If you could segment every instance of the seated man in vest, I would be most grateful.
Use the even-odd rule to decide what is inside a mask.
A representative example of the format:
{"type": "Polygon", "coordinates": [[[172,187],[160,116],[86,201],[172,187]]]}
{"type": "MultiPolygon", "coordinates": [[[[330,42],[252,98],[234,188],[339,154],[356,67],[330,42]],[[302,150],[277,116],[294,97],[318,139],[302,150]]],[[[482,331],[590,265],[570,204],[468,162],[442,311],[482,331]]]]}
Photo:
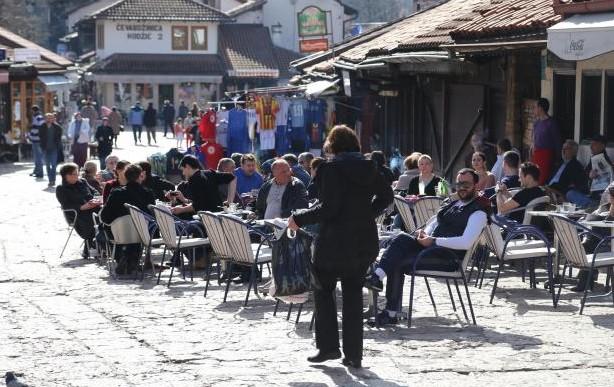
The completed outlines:
{"type": "MultiPolygon", "coordinates": [[[[148,205],[156,204],[153,192],[141,185],[145,179],[145,173],[141,167],[137,164],[132,164],[126,167],[125,176],[128,184],[112,191],[107,202],[100,212],[100,217],[103,222],[110,225],[113,221],[123,216],[129,215],[128,211],[123,204],[131,204],[146,212],[149,212],[148,205]]],[[[118,263],[116,270],[116,274],[131,274],[137,267],[140,249],[139,244],[122,246],[123,251],[119,253],[119,256],[114,257],[118,263]]],[[[146,264],[151,265],[151,261],[146,264]]]]}
{"type": "Polygon", "coordinates": [[[412,268],[417,257],[422,251],[431,246],[438,246],[450,249],[457,257],[457,261],[450,261],[450,252],[443,249],[437,249],[428,258],[445,264],[451,271],[463,259],[466,250],[470,248],[479,237],[487,222],[487,212],[490,205],[487,199],[477,195],[476,184],[480,178],[475,171],[468,168],[459,170],[456,180],[456,188],[459,199],[444,205],[439,211],[435,220],[430,222],[423,230],[416,230],[416,236],[402,233],[393,238],[380,260],[367,280],[365,286],[378,291],[383,289],[382,280],[387,277],[386,292],[386,309],[376,316],[379,325],[396,324],[398,320],[396,315],[400,309],[405,272],[412,268]]]}
{"type": "Polygon", "coordinates": [[[522,189],[514,195],[508,192],[506,187],[501,186],[496,196],[498,213],[501,215],[505,215],[519,223],[523,223],[525,211],[512,211],[518,208],[525,207],[533,200],[546,195],[544,191],[539,186],[539,182],[540,170],[536,164],[530,162],[526,162],[520,165],[520,171],[519,175],[522,189]]]}

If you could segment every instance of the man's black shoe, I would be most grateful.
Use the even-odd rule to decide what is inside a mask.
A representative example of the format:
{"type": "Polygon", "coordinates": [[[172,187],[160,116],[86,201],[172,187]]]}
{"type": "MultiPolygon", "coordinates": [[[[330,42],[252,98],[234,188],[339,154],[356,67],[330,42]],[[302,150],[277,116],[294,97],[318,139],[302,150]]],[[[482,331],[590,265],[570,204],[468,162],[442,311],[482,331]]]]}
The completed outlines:
{"type": "Polygon", "coordinates": [[[378,292],[383,291],[383,283],[375,273],[372,273],[366,277],[364,285],[367,288],[378,292]]]}
{"type": "Polygon", "coordinates": [[[361,366],[361,360],[359,359],[351,359],[345,358],[342,360],[342,364],[349,367],[357,369],[363,368],[361,366]]]}
{"type": "Polygon", "coordinates": [[[328,360],[332,360],[336,359],[341,358],[341,353],[339,349],[334,350],[329,352],[325,352],[319,351],[316,355],[308,357],[307,360],[310,362],[316,363],[320,363],[328,360]]]}
{"type": "Polygon", "coordinates": [[[368,321],[369,326],[379,326],[394,325],[398,324],[398,319],[395,315],[395,317],[391,317],[385,309],[378,314],[376,316],[374,320],[373,319],[368,321]]]}

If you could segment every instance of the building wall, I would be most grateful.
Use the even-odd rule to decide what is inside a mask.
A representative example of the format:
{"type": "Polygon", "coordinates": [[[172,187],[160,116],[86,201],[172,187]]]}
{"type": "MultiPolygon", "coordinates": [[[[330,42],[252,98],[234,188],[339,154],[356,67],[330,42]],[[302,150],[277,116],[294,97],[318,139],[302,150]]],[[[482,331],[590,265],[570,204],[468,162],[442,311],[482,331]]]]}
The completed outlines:
{"type": "MultiPolygon", "coordinates": [[[[278,44],[282,47],[298,52],[299,50],[299,41],[297,19],[297,14],[306,7],[311,6],[317,6],[325,11],[332,11],[333,42],[336,43],[342,41],[344,36],[344,21],[350,17],[345,15],[343,7],[339,2],[332,0],[268,0],[263,7],[264,15],[263,24],[269,28],[273,25],[281,24],[281,35],[278,44]]],[[[328,24],[329,30],[331,25],[330,15],[329,13],[328,24]]]]}
{"type": "Polygon", "coordinates": [[[97,57],[103,59],[115,53],[183,54],[216,54],[218,51],[218,28],[217,23],[153,22],[120,21],[106,20],[100,20],[97,24],[104,23],[104,48],[96,50],[97,57]],[[203,26],[207,27],[207,50],[172,50],[171,29],[174,26],[203,26]],[[125,26],[148,26],[154,28],[159,28],[159,30],[139,31],[128,31],[125,26]]]}

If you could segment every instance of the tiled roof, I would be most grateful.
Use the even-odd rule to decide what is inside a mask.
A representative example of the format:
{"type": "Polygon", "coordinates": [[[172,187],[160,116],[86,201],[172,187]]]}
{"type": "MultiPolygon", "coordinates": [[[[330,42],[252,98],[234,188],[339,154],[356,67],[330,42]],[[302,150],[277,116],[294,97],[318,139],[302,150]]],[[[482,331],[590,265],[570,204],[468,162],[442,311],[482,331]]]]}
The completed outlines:
{"type": "Polygon", "coordinates": [[[300,58],[301,56],[300,54],[295,52],[278,46],[274,46],[274,50],[276,58],[277,58],[278,66],[280,74],[280,78],[290,78],[291,75],[289,71],[290,63],[295,60],[300,58]]]}
{"type": "Polygon", "coordinates": [[[411,15],[384,28],[386,31],[382,34],[380,29],[377,36],[344,52],[340,57],[351,62],[359,62],[369,57],[390,54],[404,49],[436,47],[441,44],[452,42],[449,33],[459,25],[473,19],[473,12],[476,7],[490,3],[490,0],[450,0],[439,5],[411,15]]]}
{"type": "Polygon", "coordinates": [[[279,75],[279,65],[276,58],[274,47],[267,28],[257,24],[226,24],[220,26],[219,31],[220,36],[219,41],[219,46],[220,54],[224,60],[228,71],[228,75],[232,77],[255,77],[260,78],[264,77],[277,78],[279,75]]]}
{"type": "Polygon", "coordinates": [[[48,67],[55,68],[66,68],[73,65],[73,62],[42,47],[4,28],[0,27],[0,43],[11,48],[27,48],[39,50],[41,57],[41,62],[33,63],[37,68],[42,66],[46,68],[48,67]]]}
{"type": "Polygon", "coordinates": [[[263,6],[268,0],[249,0],[242,3],[242,4],[234,8],[227,10],[227,14],[232,17],[235,17],[247,12],[257,9],[263,6]]]}
{"type": "Polygon", "coordinates": [[[205,21],[228,22],[232,20],[228,15],[210,6],[204,4],[195,0],[121,0],[92,14],[91,17],[98,19],[127,20],[159,20],[182,21],[205,21]]]}
{"type": "Polygon", "coordinates": [[[131,54],[114,54],[97,63],[92,69],[92,72],[106,74],[141,74],[182,75],[224,75],[224,67],[221,59],[218,55],[212,54],[131,54]]]}
{"type": "Polygon", "coordinates": [[[518,35],[536,33],[546,34],[546,29],[561,20],[561,15],[554,14],[553,4],[552,0],[493,0],[492,3],[479,9],[480,12],[469,22],[455,29],[451,34],[454,39],[471,39],[498,38],[513,35],[518,35]]]}

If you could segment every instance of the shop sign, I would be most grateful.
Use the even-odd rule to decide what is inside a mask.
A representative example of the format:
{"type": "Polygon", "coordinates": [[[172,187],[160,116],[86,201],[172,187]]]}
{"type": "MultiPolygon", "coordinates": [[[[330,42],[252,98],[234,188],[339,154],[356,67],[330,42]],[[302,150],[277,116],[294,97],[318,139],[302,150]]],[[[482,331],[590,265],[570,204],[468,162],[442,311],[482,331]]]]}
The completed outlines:
{"type": "Polygon", "coordinates": [[[298,33],[300,37],[317,36],[328,35],[327,26],[327,15],[325,11],[316,6],[310,6],[305,8],[297,14],[298,22],[298,33]]]}
{"type": "Polygon", "coordinates": [[[38,49],[22,48],[14,48],[14,62],[33,62],[40,61],[41,59],[40,51],[38,49]]]}
{"type": "Polygon", "coordinates": [[[163,29],[162,25],[140,24],[116,24],[116,31],[126,32],[126,38],[129,40],[163,40],[163,29]]]}
{"type": "Polygon", "coordinates": [[[323,38],[321,39],[306,39],[300,40],[299,48],[301,53],[305,53],[314,52],[324,51],[328,49],[328,38],[323,38]]]}

